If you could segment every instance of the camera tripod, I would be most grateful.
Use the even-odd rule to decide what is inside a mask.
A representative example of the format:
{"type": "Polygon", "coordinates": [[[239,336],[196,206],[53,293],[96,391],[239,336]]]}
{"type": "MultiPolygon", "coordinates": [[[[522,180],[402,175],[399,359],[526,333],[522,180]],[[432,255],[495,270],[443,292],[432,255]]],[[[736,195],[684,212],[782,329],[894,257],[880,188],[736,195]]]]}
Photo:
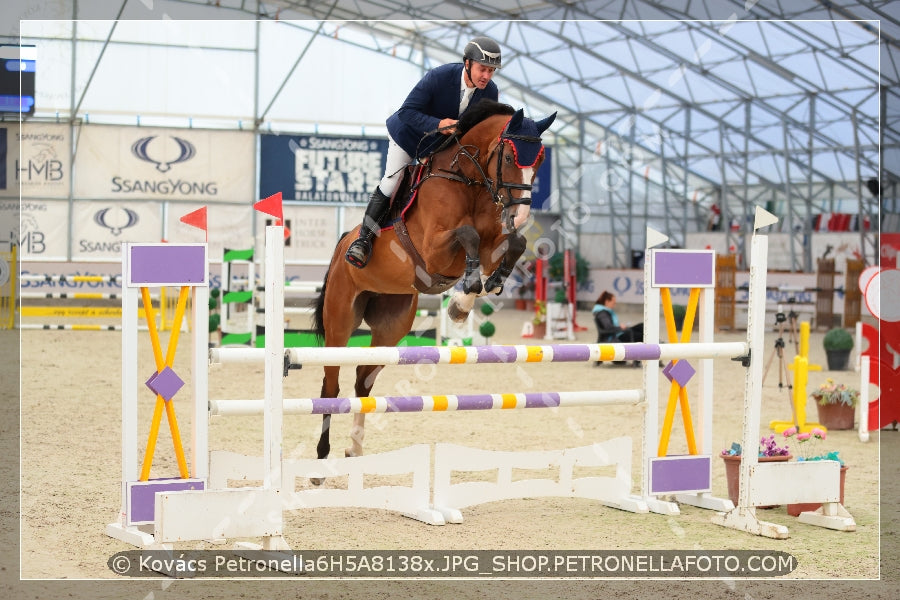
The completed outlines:
{"type": "Polygon", "coordinates": [[[788,315],[781,311],[779,305],[779,312],[776,313],[775,317],[778,328],[778,336],[775,342],[775,347],[766,364],[763,374],[763,380],[764,382],[774,359],[777,355],[779,362],[779,381],[778,385],[779,389],[783,389],[786,385],[790,393],[791,383],[787,362],[784,355],[785,344],[784,335],[786,322],[791,343],[795,346],[795,353],[799,353],[799,335],[797,332],[797,313],[791,310],[788,315]]]}
{"type": "Polygon", "coordinates": [[[778,326],[778,336],[775,342],[775,347],[765,366],[763,374],[763,383],[774,360],[777,356],[779,364],[778,371],[779,376],[778,385],[779,390],[787,388],[788,399],[792,412],[794,422],[797,422],[793,400],[793,392],[788,363],[784,355],[785,342],[784,339],[785,323],[790,322],[788,326],[791,342],[794,343],[796,352],[799,353],[798,341],[799,335],[795,333],[797,315],[792,309],[790,312],[790,318],[780,311],[780,306],[779,311],[776,315],[776,323],[778,326]]]}

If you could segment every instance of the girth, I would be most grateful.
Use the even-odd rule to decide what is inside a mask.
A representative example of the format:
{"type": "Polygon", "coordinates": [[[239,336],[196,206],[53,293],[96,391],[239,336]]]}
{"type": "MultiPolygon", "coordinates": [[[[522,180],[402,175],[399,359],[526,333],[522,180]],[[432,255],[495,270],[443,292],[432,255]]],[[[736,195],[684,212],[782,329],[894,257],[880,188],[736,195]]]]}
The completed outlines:
{"type": "Polygon", "coordinates": [[[415,277],[414,286],[420,293],[431,294],[439,294],[451,288],[458,281],[459,277],[450,277],[438,274],[430,274],[427,269],[424,260],[413,244],[403,218],[401,217],[394,221],[393,226],[398,239],[413,262],[415,277]]]}

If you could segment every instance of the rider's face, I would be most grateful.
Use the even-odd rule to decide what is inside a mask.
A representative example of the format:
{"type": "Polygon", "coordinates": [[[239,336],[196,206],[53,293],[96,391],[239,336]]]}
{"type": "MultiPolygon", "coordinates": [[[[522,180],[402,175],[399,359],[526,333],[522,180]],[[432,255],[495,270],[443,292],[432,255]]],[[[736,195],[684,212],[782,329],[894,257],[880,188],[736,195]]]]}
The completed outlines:
{"type": "MultiPolygon", "coordinates": [[[[484,89],[491,80],[495,70],[497,70],[493,67],[489,67],[473,61],[469,61],[470,67],[471,79],[468,81],[480,89],[484,89]]],[[[467,73],[467,79],[469,76],[467,73]]]]}

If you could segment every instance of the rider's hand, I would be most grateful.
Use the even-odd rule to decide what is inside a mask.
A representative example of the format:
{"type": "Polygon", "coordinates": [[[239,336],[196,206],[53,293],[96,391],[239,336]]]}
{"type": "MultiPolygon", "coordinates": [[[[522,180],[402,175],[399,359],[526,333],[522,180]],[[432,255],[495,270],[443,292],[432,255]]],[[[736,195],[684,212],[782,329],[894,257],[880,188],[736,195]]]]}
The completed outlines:
{"type": "Polygon", "coordinates": [[[449,135],[456,132],[456,128],[457,120],[449,118],[444,118],[439,123],[439,132],[445,135],[449,135]]]}

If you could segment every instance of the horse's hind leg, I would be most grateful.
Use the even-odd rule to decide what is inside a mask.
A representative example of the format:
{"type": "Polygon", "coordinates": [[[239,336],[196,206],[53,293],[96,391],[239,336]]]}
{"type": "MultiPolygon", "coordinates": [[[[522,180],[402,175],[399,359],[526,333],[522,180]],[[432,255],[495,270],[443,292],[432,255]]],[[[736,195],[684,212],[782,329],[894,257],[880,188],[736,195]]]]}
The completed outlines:
{"type": "MultiPolygon", "coordinates": [[[[355,393],[357,397],[365,397],[369,395],[374,384],[376,378],[383,368],[383,365],[359,365],[356,370],[356,376],[355,393]]],[[[351,446],[345,450],[345,456],[350,457],[363,455],[363,443],[365,435],[365,413],[357,413],[353,415],[353,424],[350,432],[351,446]]]]}
{"type": "MultiPolygon", "coordinates": [[[[384,294],[372,297],[365,311],[365,319],[372,330],[372,346],[394,346],[411,330],[415,317],[418,300],[418,295],[392,295],[384,294]]],[[[368,397],[378,375],[384,367],[383,365],[358,365],[356,372],[355,393],[357,397],[368,397]]],[[[351,429],[351,446],[345,450],[345,456],[361,456],[363,452],[363,442],[365,434],[365,413],[353,414],[353,425],[351,429]]]]}
{"type": "Polygon", "coordinates": [[[464,224],[455,230],[456,239],[463,249],[466,256],[466,262],[465,271],[462,277],[463,287],[462,293],[455,294],[448,306],[448,317],[455,322],[463,322],[473,308],[475,299],[483,290],[481,279],[479,254],[480,238],[474,226],[464,224]]]}

